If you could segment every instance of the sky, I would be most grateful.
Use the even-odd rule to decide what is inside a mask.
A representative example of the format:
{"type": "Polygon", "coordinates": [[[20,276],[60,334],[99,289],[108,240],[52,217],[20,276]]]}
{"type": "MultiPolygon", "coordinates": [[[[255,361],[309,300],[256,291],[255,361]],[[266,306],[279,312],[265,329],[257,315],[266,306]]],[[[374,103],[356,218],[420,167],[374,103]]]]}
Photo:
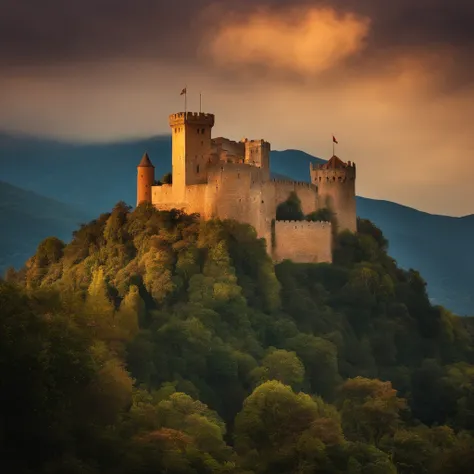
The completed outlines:
{"type": "Polygon", "coordinates": [[[470,0],[219,0],[184,0],[172,2],[149,0],[0,0],[0,130],[72,141],[114,141],[169,133],[168,114],[185,109],[181,89],[187,85],[187,110],[198,110],[201,92],[203,111],[216,114],[215,136],[233,138],[266,138],[275,150],[299,149],[328,160],[332,154],[332,134],[337,137],[336,154],[346,161],[354,161],[358,167],[357,193],[363,196],[394,201],[429,212],[459,216],[474,213],[474,187],[469,176],[474,176],[474,2],[470,0]]]}

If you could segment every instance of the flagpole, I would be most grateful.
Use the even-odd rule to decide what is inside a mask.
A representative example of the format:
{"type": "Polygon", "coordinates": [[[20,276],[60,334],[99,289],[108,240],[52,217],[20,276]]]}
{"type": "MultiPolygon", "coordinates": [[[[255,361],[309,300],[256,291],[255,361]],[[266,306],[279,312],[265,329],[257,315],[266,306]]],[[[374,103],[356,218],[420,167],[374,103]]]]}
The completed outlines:
{"type": "Polygon", "coordinates": [[[200,107],[199,112],[202,113],[202,94],[200,91],[200,107]]]}
{"type": "Polygon", "coordinates": [[[185,115],[186,117],[187,109],[187,84],[185,87],[184,99],[185,103],[185,115]]]}
{"type": "Polygon", "coordinates": [[[335,154],[335,149],[334,134],[332,134],[332,156],[336,155],[335,154]]]}

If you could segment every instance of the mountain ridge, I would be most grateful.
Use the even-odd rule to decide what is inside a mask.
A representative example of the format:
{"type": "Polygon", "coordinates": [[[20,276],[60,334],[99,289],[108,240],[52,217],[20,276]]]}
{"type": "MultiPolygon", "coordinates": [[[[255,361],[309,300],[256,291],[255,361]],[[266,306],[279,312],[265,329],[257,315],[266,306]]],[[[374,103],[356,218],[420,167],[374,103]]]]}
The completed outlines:
{"type": "Polygon", "coordinates": [[[51,198],[43,196],[35,192],[23,189],[0,180],[0,226],[3,230],[0,234],[0,275],[4,272],[8,266],[20,267],[33,254],[39,242],[50,235],[54,235],[64,240],[69,240],[74,230],[91,219],[92,215],[81,211],[72,206],[51,198]]]}

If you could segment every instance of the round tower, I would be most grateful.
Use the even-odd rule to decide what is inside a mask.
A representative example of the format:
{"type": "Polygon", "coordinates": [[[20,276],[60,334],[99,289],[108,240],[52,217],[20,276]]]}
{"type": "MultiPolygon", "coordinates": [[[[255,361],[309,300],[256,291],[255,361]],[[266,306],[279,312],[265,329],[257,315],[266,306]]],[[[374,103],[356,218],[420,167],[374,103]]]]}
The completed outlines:
{"type": "Polygon", "coordinates": [[[146,152],[142,158],[137,168],[137,206],[143,202],[152,202],[152,187],[154,183],[154,175],[155,169],[149,158],[148,154],[146,152]]]}
{"type": "Polygon", "coordinates": [[[355,191],[356,169],[355,164],[350,162],[344,162],[334,155],[328,162],[322,165],[317,165],[311,164],[310,168],[311,182],[318,187],[319,208],[327,208],[333,213],[333,222],[336,232],[340,232],[347,230],[353,232],[357,232],[356,202],[355,191]]]}

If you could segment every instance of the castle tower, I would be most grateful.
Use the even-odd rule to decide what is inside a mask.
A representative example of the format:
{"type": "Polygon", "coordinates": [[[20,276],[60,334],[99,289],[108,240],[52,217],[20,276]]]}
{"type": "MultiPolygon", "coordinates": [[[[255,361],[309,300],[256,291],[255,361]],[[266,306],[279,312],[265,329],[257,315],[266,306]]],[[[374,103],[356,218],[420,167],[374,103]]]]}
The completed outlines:
{"type": "Polygon", "coordinates": [[[187,112],[181,112],[170,115],[169,119],[169,123],[172,130],[172,175],[173,195],[179,202],[185,199],[185,187],[190,185],[199,184],[207,183],[207,168],[211,153],[211,131],[214,124],[214,114],[187,112]]]}
{"type": "Polygon", "coordinates": [[[152,202],[152,187],[154,183],[154,175],[155,169],[149,158],[148,154],[146,152],[142,158],[137,168],[137,206],[142,202],[152,202]]]}
{"type": "Polygon", "coordinates": [[[318,187],[319,208],[329,208],[334,215],[333,224],[337,232],[348,230],[355,233],[357,229],[355,188],[356,170],[355,164],[350,162],[346,163],[334,155],[328,162],[322,165],[318,165],[310,164],[310,168],[311,182],[318,187]]]}
{"type": "Polygon", "coordinates": [[[263,140],[252,140],[244,139],[243,142],[245,145],[245,155],[244,162],[253,166],[259,167],[264,171],[264,175],[267,180],[270,176],[270,143],[263,140]]]}

